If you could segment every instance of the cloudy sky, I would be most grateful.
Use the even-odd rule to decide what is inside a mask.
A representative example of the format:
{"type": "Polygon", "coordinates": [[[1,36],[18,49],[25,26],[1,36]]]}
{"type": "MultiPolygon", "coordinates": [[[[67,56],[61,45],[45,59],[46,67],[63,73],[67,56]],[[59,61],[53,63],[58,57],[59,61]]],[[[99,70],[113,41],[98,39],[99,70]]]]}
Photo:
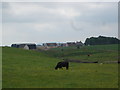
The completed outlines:
{"type": "Polygon", "coordinates": [[[80,41],[84,42],[86,38],[93,36],[97,36],[101,35],[106,36],[118,37],[118,3],[116,2],[3,2],[2,5],[2,45],[10,45],[13,43],[18,43],[27,42],[39,44],[39,43],[52,42],[59,42],[76,41],[80,41]]]}

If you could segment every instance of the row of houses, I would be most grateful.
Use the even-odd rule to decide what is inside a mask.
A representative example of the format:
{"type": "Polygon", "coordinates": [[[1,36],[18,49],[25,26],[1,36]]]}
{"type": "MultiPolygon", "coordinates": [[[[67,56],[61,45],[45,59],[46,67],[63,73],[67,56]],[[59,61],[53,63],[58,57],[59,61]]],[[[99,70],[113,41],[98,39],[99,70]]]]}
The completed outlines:
{"type": "Polygon", "coordinates": [[[19,48],[28,49],[26,50],[32,49],[43,48],[44,49],[55,48],[62,47],[75,46],[84,46],[84,45],[81,41],[79,42],[74,42],[60,43],[44,43],[41,45],[37,45],[33,43],[26,43],[16,44],[12,44],[11,47],[19,48]]]}
{"type": "Polygon", "coordinates": [[[12,44],[11,47],[20,48],[22,48],[28,50],[32,49],[36,49],[36,44],[30,43],[23,43],[19,44],[12,44]]]}
{"type": "Polygon", "coordinates": [[[65,47],[69,46],[65,43],[43,43],[42,47],[43,46],[48,48],[52,48],[61,47],[65,47]]]}
{"type": "Polygon", "coordinates": [[[52,48],[57,47],[62,47],[75,46],[84,46],[84,45],[81,41],[79,42],[73,42],[61,43],[43,43],[43,46],[48,47],[52,47],[50,48],[54,47],[52,48]]]}

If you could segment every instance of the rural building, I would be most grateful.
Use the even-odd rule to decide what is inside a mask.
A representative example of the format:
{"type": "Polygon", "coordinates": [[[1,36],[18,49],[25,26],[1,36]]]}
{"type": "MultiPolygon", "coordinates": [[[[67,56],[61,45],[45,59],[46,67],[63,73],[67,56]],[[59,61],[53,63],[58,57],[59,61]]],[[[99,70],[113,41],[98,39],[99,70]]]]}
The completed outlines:
{"type": "Polygon", "coordinates": [[[67,45],[70,46],[76,46],[76,43],[74,42],[67,42],[67,45]]]}
{"type": "Polygon", "coordinates": [[[76,45],[79,46],[84,46],[84,44],[80,41],[81,42],[76,42],[76,45]]]}
{"type": "Polygon", "coordinates": [[[66,43],[59,43],[59,47],[67,47],[69,45],[66,43]]]}
{"type": "Polygon", "coordinates": [[[43,46],[47,48],[55,48],[59,46],[57,43],[43,43],[43,46]]]}
{"type": "Polygon", "coordinates": [[[11,47],[19,48],[28,49],[26,50],[32,49],[36,49],[36,44],[26,43],[22,43],[24,44],[12,44],[11,47]]]}
{"type": "Polygon", "coordinates": [[[77,42],[79,41],[75,42],[67,42],[67,45],[70,46],[84,46],[84,45],[81,41],[77,42]]]}

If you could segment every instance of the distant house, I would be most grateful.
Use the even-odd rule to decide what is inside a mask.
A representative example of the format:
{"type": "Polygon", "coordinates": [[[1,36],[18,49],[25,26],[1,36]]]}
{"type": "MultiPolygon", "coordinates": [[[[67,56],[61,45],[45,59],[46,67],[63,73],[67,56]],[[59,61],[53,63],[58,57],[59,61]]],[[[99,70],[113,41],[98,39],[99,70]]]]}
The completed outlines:
{"type": "Polygon", "coordinates": [[[56,43],[43,43],[43,46],[47,48],[54,48],[58,47],[58,44],[56,43]]]}
{"type": "Polygon", "coordinates": [[[77,42],[79,41],[75,42],[67,42],[67,45],[70,46],[84,46],[84,45],[81,41],[77,42]]]}
{"type": "Polygon", "coordinates": [[[32,49],[36,49],[36,44],[28,43],[24,43],[20,44],[12,44],[11,47],[19,48],[28,49],[26,50],[32,49]]]}
{"type": "Polygon", "coordinates": [[[74,42],[67,42],[67,45],[70,46],[76,46],[76,43],[74,42]]]}
{"type": "Polygon", "coordinates": [[[84,44],[80,41],[81,42],[76,42],[76,46],[84,46],[84,44]]]}
{"type": "Polygon", "coordinates": [[[69,45],[66,43],[59,43],[59,47],[67,47],[69,45]]]}

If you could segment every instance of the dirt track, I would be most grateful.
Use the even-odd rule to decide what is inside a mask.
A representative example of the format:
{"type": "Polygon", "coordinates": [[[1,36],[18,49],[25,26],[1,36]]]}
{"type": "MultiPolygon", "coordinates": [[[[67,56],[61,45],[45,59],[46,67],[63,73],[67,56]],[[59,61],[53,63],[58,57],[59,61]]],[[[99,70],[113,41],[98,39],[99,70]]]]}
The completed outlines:
{"type": "MultiPolygon", "coordinates": [[[[65,61],[78,63],[99,63],[98,61],[92,62],[87,62],[89,61],[84,62],[86,61],[76,60],[70,59],[66,59],[65,61]]],[[[106,62],[102,62],[105,63],[120,63],[120,61],[104,61],[106,62]]]]}
{"type": "Polygon", "coordinates": [[[98,61],[92,62],[84,62],[79,60],[75,60],[67,59],[68,60],[64,60],[70,62],[82,63],[98,63],[98,61]]]}

